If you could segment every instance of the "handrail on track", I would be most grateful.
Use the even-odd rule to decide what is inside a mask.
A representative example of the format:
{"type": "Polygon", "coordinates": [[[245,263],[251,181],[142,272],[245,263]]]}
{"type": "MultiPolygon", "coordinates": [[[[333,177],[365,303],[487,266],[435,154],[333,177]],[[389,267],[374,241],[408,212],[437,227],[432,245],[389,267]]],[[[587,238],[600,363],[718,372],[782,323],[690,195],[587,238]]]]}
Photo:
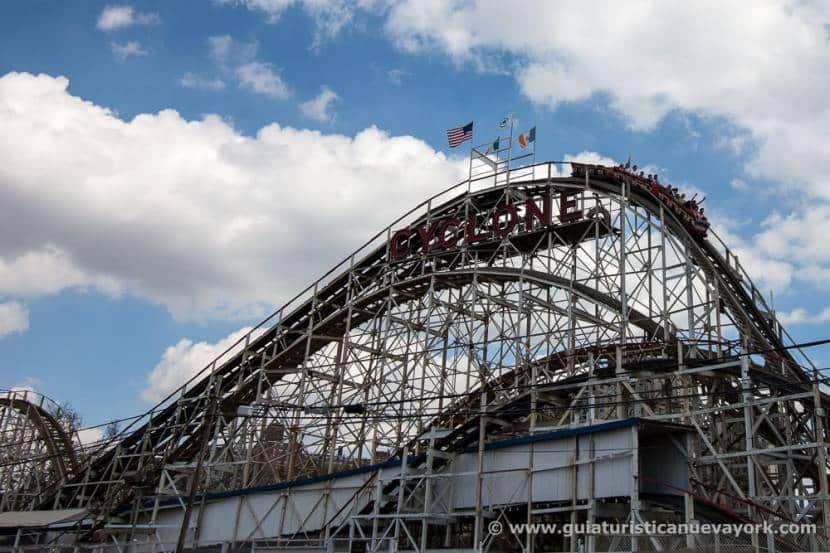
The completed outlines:
{"type": "Polygon", "coordinates": [[[0,463],[0,469],[7,469],[21,463],[42,461],[53,462],[59,475],[46,484],[52,487],[65,479],[73,477],[78,467],[78,454],[83,452],[80,436],[78,429],[71,426],[65,427],[59,419],[65,411],[64,407],[44,394],[28,388],[0,389],[0,407],[15,412],[35,428],[36,439],[24,434],[25,439],[14,442],[7,447],[38,443],[44,443],[49,453],[17,461],[0,463]]]}
{"type": "MultiPolygon", "coordinates": [[[[57,418],[65,408],[57,401],[45,394],[36,390],[28,388],[11,388],[9,389],[0,389],[0,398],[9,400],[13,402],[18,402],[29,404],[43,411],[53,417],[57,418]]],[[[80,444],[80,437],[78,433],[79,428],[72,428],[70,438],[74,444],[80,444]]]]}

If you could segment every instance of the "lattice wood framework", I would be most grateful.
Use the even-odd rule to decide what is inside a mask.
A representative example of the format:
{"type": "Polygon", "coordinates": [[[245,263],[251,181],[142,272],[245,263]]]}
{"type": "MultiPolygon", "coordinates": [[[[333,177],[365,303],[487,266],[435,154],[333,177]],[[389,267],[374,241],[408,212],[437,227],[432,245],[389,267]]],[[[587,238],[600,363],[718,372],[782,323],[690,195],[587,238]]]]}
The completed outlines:
{"type": "MultiPolygon", "coordinates": [[[[30,506],[44,508],[88,507],[104,521],[115,513],[137,519],[138,511],[169,496],[244,488],[357,468],[394,457],[469,446],[482,435],[489,439],[634,416],[686,424],[696,429],[690,463],[696,493],[752,519],[775,518],[829,522],[824,401],[815,370],[792,343],[734,255],[714,235],[706,239],[693,232],[676,211],[631,178],[616,182],[591,173],[576,179],[563,164],[545,163],[524,169],[520,177],[464,182],[421,204],[378,235],[251,332],[243,341],[163,402],[54,491],[40,495],[30,506]],[[549,197],[550,225],[528,226],[530,201],[542,211],[549,197]],[[406,256],[389,251],[401,228],[410,228],[406,256]],[[415,231],[447,219],[456,222],[432,236],[415,231]],[[497,236],[471,242],[466,222],[497,236]],[[511,209],[514,205],[518,224],[500,239],[497,232],[511,226],[511,209]],[[449,430],[440,441],[425,437],[435,427],[449,430]]],[[[287,491],[274,513],[290,510],[291,494],[287,491]]]]}
{"type": "Polygon", "coordinates": [[[0,512],[30,507],[45,495],[52,493],[76,473],[80,457],[84,455],[80,448],[80,440],[76,432],[61,422],[66,409],[49,398],[30,389],[14,389],[0,392],[0,512]]]}

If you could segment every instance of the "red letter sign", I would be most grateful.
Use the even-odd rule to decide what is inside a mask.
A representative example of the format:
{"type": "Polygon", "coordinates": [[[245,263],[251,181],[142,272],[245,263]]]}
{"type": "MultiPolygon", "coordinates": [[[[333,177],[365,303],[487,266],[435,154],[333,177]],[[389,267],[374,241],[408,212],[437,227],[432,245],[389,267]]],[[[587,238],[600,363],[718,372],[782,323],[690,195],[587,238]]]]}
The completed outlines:
{"type": "Polygon", "coordinates": [[[563,191],[560,192],[560,222],[565,223],[573,221],[582,218],[582,210],[569,211],[569,209],[577,207],[576,199],[572,197],[579,195],[580,191],[563,191]]]}
{"type": "Polygon", "coordinates": [[[390,254],[392,259],[399,259],[408,256],[411,252],[409,248],[403,246],[402,242],[411,235],[409,229],[402,229],[395,232],[392,237],[390,243],[390,254]]]}

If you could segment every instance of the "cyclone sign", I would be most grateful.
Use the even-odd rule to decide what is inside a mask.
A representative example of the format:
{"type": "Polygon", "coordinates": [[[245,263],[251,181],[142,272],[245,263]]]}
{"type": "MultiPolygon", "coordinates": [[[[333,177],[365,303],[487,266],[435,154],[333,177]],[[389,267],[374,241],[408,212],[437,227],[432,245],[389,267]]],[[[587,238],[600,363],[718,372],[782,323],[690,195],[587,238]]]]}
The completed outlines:
{"type": "MultiPolygon", "coordinates": [[[[501,205],[485,212],[471,212],[462,216],[449,216],[401,229],[391,235],[389,246],[391,260],[400,260],[417,253],[427,254],[454,249],[486,242],[497,241],[551,227],[553,223],[552,197],[548,194],[543,194],[537,199],[528,199],[522,202],[501,205]]],[[[576,197],[581,191],[566,188],[558,193],[558,221],[560,225],[574,222],[583,218],[583,212],[578,207],[576,197]]]]}

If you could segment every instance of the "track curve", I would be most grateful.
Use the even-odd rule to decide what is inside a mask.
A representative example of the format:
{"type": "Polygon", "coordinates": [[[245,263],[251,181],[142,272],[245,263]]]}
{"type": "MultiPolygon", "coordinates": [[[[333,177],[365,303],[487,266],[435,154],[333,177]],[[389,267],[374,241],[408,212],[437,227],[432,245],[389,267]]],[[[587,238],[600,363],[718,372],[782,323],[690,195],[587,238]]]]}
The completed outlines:
{"type": "MultiPolygon", "coordinates": [[[[17,438],[2,445],[2,461],[0,465],[0,482],[6,491],[3,495],[3,509],[32,507],[27,498],[33,489],[40,493],[54,489],[77,474],[78,466],[75,443],[55,415],[60,409],[59,405],[45,396],[29,390],[21,391],[12,390],[0,394],[0,420],[9,428],[13,428],[17,438]],[[26,431],[27,424],[31,426],[33,432],[26,431]],[[14,498],[19,492],[21,498],[14,498]],[[31,476],[35,477],[33,484],[31,476]],[[16,490],[15,483],[19,486],[16,490]]],[[[4,430],[3,435],[4,440],[8,431],[4,430]]]]}

